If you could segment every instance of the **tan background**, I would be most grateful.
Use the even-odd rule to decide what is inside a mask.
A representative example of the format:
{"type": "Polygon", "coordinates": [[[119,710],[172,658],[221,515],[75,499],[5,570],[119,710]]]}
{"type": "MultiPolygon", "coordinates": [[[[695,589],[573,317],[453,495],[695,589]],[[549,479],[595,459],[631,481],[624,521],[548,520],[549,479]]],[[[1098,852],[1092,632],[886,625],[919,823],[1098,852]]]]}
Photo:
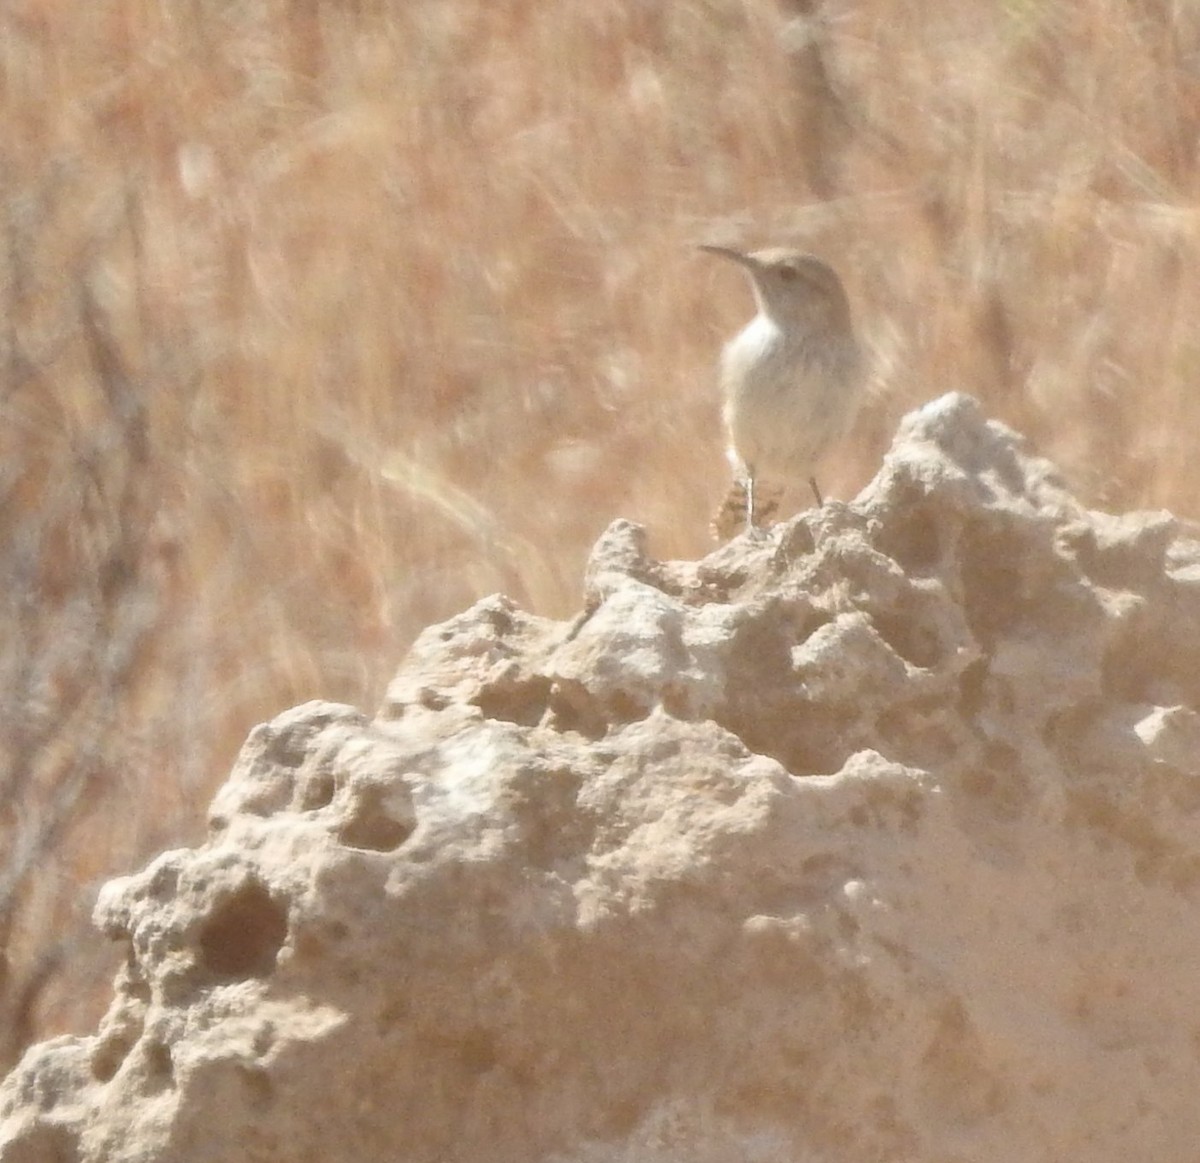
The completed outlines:
{"type": "Polygon", "coordinates": [[[499,588],[537,612],[564,617],[576,607],[589,543],[618,514],[649,524],[655,553],[690,557],[708,548],[707,521],[726,484],[712,368],[719,342],[748,316],[749,294],[730,270],[691,249],[697,241],[805,244],[840,269],[873,356],[873,394],[851,446],[822,476],[827,492],[847,497],[870,477],[900,413],[952,387],[971,391],[1059,462],[1082,497],[1099,507],[1165,506],[1196,513],[1198,9],[1118,0],[866,0],[816,5],[725,0],[667,5],[589,0],[316,3],[14,0],[0,11],[0,229],[0,715],[0,1066],[30,1038],[94,1022],[116,957],[86,925],[95,885],[164,847],[198,839],[208,798],[251,724],[303,699],[326,696],[373,708],[407,643],[424,626],[499,588]]]}

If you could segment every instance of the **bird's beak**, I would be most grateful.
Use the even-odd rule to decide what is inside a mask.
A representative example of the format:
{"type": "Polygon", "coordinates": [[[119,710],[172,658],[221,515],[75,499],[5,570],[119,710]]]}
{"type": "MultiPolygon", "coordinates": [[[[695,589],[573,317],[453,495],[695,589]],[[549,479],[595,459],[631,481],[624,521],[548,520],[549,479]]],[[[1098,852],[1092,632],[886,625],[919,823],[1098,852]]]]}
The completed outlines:
{"type": "Polygon", "coordinates": [[[699,244],[698,249],[705,252],[727,258],[749,269],[754,269],[757,265],[752,256],[744,252],[728,247],[709,244],[699,244]]]}

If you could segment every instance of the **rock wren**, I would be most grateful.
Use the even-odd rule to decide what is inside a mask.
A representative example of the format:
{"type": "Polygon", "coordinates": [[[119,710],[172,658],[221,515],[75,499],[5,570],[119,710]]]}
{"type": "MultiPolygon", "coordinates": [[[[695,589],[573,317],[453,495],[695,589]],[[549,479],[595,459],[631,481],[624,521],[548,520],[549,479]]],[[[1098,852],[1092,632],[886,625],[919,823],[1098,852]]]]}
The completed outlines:
{"type": "MultiPolygon", "coordinates": [[[[778,504],[778,494],[768,505],[760,490],[767,484],[779,491],[805,474],[819,506],[823,501],[813,473],[816,460],[850,427],[860,398],[863,382],[861,353],[853,329],[847,297],[839,277],[829,265],[806,253],[780,247],[748,253],[721,246],[701,245],[702,250],[731,259],[743,267],[750,278],[758,310],[748,325],[723,347],[719,377],[724,395],[724,419],[729,433],[729,457],[744,493],[745,529],[752,529],[778,504]]],[[[736,483],[718,515],[714,527],[720,536],[732,535],[742,507],[736,483]]]]}

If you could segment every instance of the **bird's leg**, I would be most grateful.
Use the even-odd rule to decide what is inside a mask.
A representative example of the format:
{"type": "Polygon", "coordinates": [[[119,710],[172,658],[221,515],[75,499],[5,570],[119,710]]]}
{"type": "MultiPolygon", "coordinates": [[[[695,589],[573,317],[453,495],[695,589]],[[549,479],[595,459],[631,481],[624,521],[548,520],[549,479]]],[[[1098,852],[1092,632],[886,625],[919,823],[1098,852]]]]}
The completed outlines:
{"type": "Polygon", "coordinates": [[[748,469],[745,480],[746,498],[746,526],[747,532],[751,532],[755,528],[754,501],[754,477],[753,472],[748,469]]]}
{"type": "Polygon", "coordinates": [[[815,476],[809,476],[809,483],[816,501],[817,507],[822,507],[824,502],[821,492],[816,481],[815,476]]]}

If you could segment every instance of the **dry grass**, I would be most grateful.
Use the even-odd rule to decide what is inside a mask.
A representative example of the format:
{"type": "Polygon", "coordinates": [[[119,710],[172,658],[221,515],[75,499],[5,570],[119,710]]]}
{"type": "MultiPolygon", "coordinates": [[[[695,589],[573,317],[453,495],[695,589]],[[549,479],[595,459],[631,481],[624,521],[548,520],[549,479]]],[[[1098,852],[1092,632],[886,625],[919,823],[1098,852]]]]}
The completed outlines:
{"type": "Polygon", "coordinates": [[[207,799],[252,723],[307,697],[375,704],[406,643],[422,627],[499,588],[536,611],[562,616],[575,608],[587,546],[617,514],[649,523],[657,553],[697,555],[725,479],[711,369],[719,339],[749,310],[741,283],[689,248],[698,239],[805,243],[842,270],[875,353],[880,396],[864,416],[855,449],[823,478],[844,496],[866,481],[900,412],[951,387],[972,390],[1060,463],[1096,506],[1164,505],[1195,513],[1197,230],[1200,9],[1145,0],[834,0],[818,7],[765,0],[479,2],[185,0],[13,0],[0,14],[3,202],[0,206],[1,608],[0,879],[0,1064],[31,1037],[94,1022],[112,962],[85,925],[90,890],[164,845],[197,840],[207,799]]]}

